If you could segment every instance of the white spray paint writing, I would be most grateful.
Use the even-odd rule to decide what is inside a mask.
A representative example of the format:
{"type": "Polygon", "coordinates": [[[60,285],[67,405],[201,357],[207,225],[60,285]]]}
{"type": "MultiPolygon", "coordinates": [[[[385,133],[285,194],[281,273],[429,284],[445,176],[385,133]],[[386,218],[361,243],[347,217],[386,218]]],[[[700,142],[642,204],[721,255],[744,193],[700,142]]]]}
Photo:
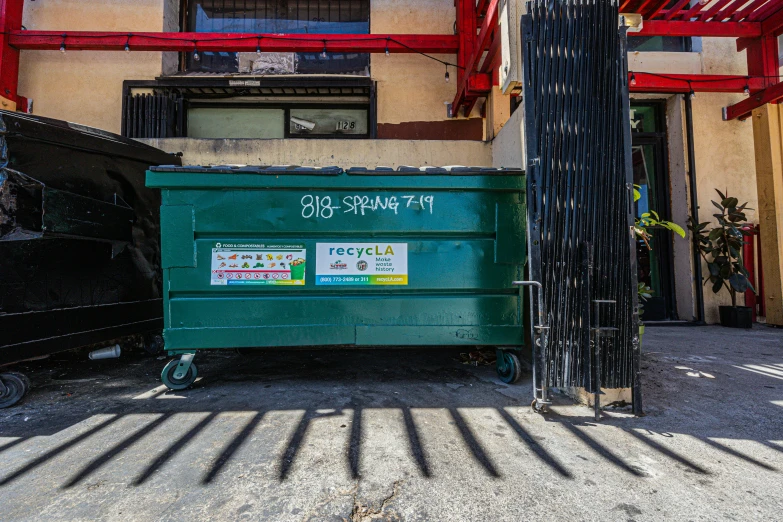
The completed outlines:
{"type": "Polygon", "coordinates": [[[388,211],[398,215],[400,207],[415,210],[424,210],[432,214],[434,206],[434,195],[404,195],[399,198],[395,196],[384,196],[350,195],[342,198],[342,206],[333,204],[331,196],[320,196],[306,195],[301,198],[302,210],[302,217],[306,219],[313,217],[327,219],[333,218],[335,210],[343,209],[343,213],[363,216],[377,212],[388,211]]]}

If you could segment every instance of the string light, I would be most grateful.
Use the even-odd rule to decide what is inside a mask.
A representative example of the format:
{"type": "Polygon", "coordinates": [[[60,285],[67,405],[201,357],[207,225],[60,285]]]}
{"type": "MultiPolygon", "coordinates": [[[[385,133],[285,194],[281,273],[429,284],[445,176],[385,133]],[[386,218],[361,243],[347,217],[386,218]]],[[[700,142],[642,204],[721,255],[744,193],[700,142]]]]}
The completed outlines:
{"type": "Polygon", "coordinates": [[[689,96],[693,100],[696,96],[695,92],[690,81],[688,81],[689,91],[690,89],[689,96]]]}
{"type": "Polygon", "coordinates": [[[261,47],[261,41],[262,37],[260,36],[259,35],[257,43],[257,47],[256,51],[257,55],[261,56],[262,52],[261,47]]]}
{"type": "Polygon", "coordinates": [[[445,81],[447,83],[449,83],[450,79],[448,68],[448,64],[446,64],[445,81]]]}
{"type": "Polygon", "coordinates": [[[634,73],[633,72],[631,73],[630,84],[631,86],[635,86],[636,84],[636,78],[634,73]]]}
{"type": "Polygon", "coordinates": [[[750,94],[750,90],[748,85],[746,84],[744,87],[743,91],[745,95],[749,95],[750,94]]]}
{"type": "MultiPolygon", "coordinates": [[[[384,50],[385,54],[389,54],[389,43],[392,42],[409,51],[444,65],[464,70],[464,66],[442,60],[430,54],[418,50],[400,41],[388,36],[376,38],[334,38],[334,41],[342,41],[349,42],[358,41],[363,42],[385,40],[386,44],[384,50]]],[[[146,33],[143,38],[172,42],[185,42],[189,41],[194,44],[193,59],[198,62],[201,57],[198,50],[198,43],[219,42],[224,42],[227,38],[203,38],[199,40],[194,40],[181,37],[162,36],[146,33]]],[[[257,52],[261,49],[260,42],[261,38],[286,41],[299,41],[312,43],[311,38],[298,38],[293,35],[273,35],[269,36],[253,35],[227,39],[241,41],[252,39],[257,39],[257,52]]],[[[105,39],[109,35],[103,34],[80,35],[79,38],[88,38],[105,39]]],[[[67,47],[66,43],[67,33],[63,33],[60,51],[65,52],[67,47]]],[[[128,32],[126,44],[123,49],[130,51],[130,38],[137,35],[128,32]]],[[[321,54],[322,58],[328,58],[327,49],[328,40],[323,40],[324,46],[321,54]]],[[[22,37],[28,36],[23,33],[14,35],[22,37]]],[[[0,31],[0,34],[8,35],[12,33],[0,31]]]]}

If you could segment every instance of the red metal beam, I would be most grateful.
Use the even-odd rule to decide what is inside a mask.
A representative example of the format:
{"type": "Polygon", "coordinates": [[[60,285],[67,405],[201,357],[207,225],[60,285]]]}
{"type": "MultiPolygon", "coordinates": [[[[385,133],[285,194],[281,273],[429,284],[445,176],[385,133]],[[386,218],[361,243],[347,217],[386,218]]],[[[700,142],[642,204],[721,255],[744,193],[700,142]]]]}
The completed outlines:
{"type": "Polygon", "coordinates": [[[779,81],[778,43],[776,37],[768,36],[764,36],[760,38],[747,41],[737,39],[738,46],[742,43],[746,50],[747,69],[749,75],[762,77],[764,80],[764,86],[769,86],[779,81]]]}
{"type": "Polygon", "coordinates": [[[478,19],[483,19],[486,15],[487,10],[489,2],[489,0],[477,0],[476,9],[478,19]]]}
{"type": "Polygon", "coordinates": [[[0,0],[0,96],[16,103],[19,110],[27,110],[27,100],[17,96],[20,51],[10,46],[9,32],[21,29],[24,0],[0,0]]]}
{"type": "Polygon", "coordinates": [[[492,41],[485,57],[479,70],[481,72],[490,72],[491,68],[495,62],[499,64],[500,58],[501,37],[496,32],[495,36],[492,41]]]}
{"type": "Polygon", "coordinates": [[[761,78],[749,78],[745,76],[723,75],[683,75],[673,74],[659,75],[642,72],[630,71],[629,76],[629,88],[631,92],[666,93],[689,93],[691,89],[695,92],[714,92],[743,93],[746,87],[751,90],[761,89],[763,86],[761,78]]]}
{"type": "Polygon", "coordinates": [[[678,36],[689,37],[693,36],[708,37],[756,38],[762,35],[762,24],[757,22],[710,22],[688,21],[644,20],[642,30],[638,32],[628,33],[628,37],[641,36],[678,36]]]}
{"type": "Polygon", "coordinates": [[[771,16],[781,9],[781,5],[779,0],[771,0],[766,4],[762,6],[758,9],[748,15],[747,20],[750,21],[762,21],[771,16]]]}
{"type": "Polygon", "coordinates": [[[766,35],[779,36],[783,31],[783,7],[782,5],[781,10],[767,18],[761,22],[762,33],[766,35]]]}
{"type": "Polygon", "coordinates": [[[728,4],[735,0],[718,0],[713,6],[708,9],[701,12],[699,19],[701,21],[708,21],[714,16],[723,8],[728,4]]]}
{"type": "Polygon", "coordinates": [[[321,52],[325,46],[328,52],[384,53],[387,47],[390,53],[428,53],[455,54],[458,48],[457,36],[450,35],[400,34],[262,34],[240,33],[201,33],[185,32],[159,33],[141,32],[137,33],[72,31],[31,31],[11,30],[9,44],[17,49],[48,50],[59,50],[64,42],[66,50],[105,51],[122,51],[128,46],[130,51],[194,51],[255,52],[259,47],[262,52],[321,52]]]}
{"type": "MultiPolygon", "coordinates": [[[[480,59],[484,52],[489,46],[491,36],[497,24],[498,8],[498,0],[490,0],[487,13],[476,41],[477,42],[469,58],[465,63],[465,72],[471,73],[476,70],[480,59]]],[[[457,116],[460,108],[465,102],[466,95],[468,88],[467,82],[463,80],[458,83],[456,95],[452,104],[452,114],[457,116]]],[[[473,0],[458,0],[461,1],[467,1],[473,5],[473,0]]]]}
{"type": "MultiPolygon", "coordinates": [[[[476,33],[477,17],[475,0],[456,0],[456,25],[458,37],[457,66],[457,90],[467,91],[467,82],[466,78],[473,72],[473,68],[468,68],[467,64],[471,56],[473,55],[476,42],[476,33]]],[[[452,110],[457,111],[460,107],[456,107],[452,110]]]]}
{"type": "MultiPolygon", "coordinates": [[[[736,9],[734,13],[731,17],[731,21],[739,21],[745,19],[757,9],[761,7],[767,0],[753,0],[751,3],[747,4],[744,8],[740,9],[736,9]]],[[[726,10],[729,11],[734,8],[730,8],[726,10]]],[[[729,13],[725,14],[728,16],[729,13]]]]}
{"type": "Polygon", "coordinates": [[[685,21],[689,21],[694,18],[696,14],[700,12],[705,5],[700,2],[702,1],[696,1],[689,9],[683,10],[679,16],[681,20],[685,21]]]}
{"type": "Polygon", "coordinates": [[[690,0],[679,0],[673,7],[666,11],[665,20],[670,20],[680,13],[680,10],[685,6],[689,4],[690,0]]]}
{"type": "Polygon", "coordinates": [[[751,116],[753,110],[762,106],[768,103],[776,103],[783,100],[783,83],[778,83],[752,94],[749,98],[723,109],[723,120],[744,119],[751,116]]]}
{"type": "Polygon", "coordinates": [[[652,19],[659,15],[669,2],[668,0],[662,0],[659,4],[646,15],[646,18],[651,20],[652,19]]]}

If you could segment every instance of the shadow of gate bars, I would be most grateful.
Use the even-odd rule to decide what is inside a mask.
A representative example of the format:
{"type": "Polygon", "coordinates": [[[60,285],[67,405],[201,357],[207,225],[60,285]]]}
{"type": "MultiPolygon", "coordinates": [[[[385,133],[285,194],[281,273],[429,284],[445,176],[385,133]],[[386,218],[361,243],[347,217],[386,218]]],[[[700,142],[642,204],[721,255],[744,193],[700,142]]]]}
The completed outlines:
{"type": "Polygon", "coordinates": [[[524,69],[525,147],[527,166],[529,277],[543,285],[543,300],[531,299],[532,317],[540,317],[549,328],[541,331],[534,347],[535,391],[538,404],[547,404],[547,389],[578,387],[595,394],[597,417],[600,388],[633,388],[633,412],[641,414],[640,358],[633,202],[633,188],[626,49],[626,29],[620,22],[617,0],[536,0],[529,2],[521,23],[524,69]]]}

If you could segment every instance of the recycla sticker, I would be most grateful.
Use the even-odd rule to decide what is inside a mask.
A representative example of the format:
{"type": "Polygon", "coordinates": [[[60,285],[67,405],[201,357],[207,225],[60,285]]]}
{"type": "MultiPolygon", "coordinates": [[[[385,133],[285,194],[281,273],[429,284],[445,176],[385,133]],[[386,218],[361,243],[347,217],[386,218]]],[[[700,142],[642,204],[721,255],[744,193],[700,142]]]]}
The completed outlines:
{"type": "Polygon", "coordinates": [[[408,285],[408,252],[406,243],[316,243],[316,285],[408,285]]]}

